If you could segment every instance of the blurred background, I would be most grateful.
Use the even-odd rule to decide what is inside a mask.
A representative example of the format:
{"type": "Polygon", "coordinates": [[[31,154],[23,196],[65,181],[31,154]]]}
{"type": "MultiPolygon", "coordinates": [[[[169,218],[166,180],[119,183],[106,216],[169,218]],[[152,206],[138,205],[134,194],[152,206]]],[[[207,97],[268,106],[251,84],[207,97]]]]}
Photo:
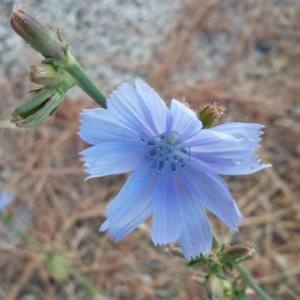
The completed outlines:
{"type": "MultiPolygon", "coordinates": [[[[279,1],[275,0],[188,0],[147,1],[135,0],[89,0],[85,1],[65,0],[26,0],[20,1],[0,0],[0,197],[7,191],[14,202],[6,209],[14,226],[10,227],[0,223],[0,299],[12,300],[67,299],[206,299],[202,282],[205,269],[188,267],[184,261],[153,246],[148,235],[149,226],[145,225],[118,244],[112,243],[106,235],[98,233],[99,224],[104,220],[105,206],[119,190],[125,180],[125,176],[113,176],[84,182],[85,174],[78,153],[85,147],[77,135],[80,109],[96,106],[85,94],[76,88],[69,92],[66,100],[46,123],[33,130],[17,129],[7,121],[11,111],[27,97],[32,86],[28,77],[28,66],[40,63],[41,57],[20,39],[9,26],[9,17],[13,4],[22,4],[23,8],[53,28],[61,27],[74,54],[97,84],[108,95],[120,82],[131,81],[137,76],[145,78],[167,101],[173,98],[186,99],[195,110],[206,102],[216,102],[226,106],[227,111],[225,121],[259,122],[267,126],[261,154],[264,160],[273,164],[272,168],[250,176],[226,177],[227,182],[245,217],[239,232],[233,235],[219,222],[210,216],[222,241],[233,244],[248,243],[256,249],[258,255],[246,264],[257,280],[277,299],[300,299],[300,196],[300,126],[300,2],[296,0],[279,1]]],[[[249,299],[256,299],[249,290],[249,299]]]]}

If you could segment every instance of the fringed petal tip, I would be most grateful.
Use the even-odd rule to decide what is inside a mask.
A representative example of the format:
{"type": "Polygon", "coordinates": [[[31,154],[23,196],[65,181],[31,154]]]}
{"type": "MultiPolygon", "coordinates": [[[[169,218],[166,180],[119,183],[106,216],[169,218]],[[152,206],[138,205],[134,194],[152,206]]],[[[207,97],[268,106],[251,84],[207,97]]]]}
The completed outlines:
{"type": "Polygon", "coordinates": [[[227,224],[227,225],[232,232],[235,233],[239,232],[239,228],[241,225],[244,218],[237,206],[236,205],[237,209],[236,208],[237,215],[235,221],[230,224],[227,224]]]}
{"type": "MultiPolygon", "coordinates": [[[[256,159],[257,159],[256,163],[253,164],[250,168],[249,172],[243,175],[247,175],[253,174],[264,169],[266,169],[272,167],[272,164],[262,162],[262,161],[256,154],[256,159]]],[[[242,175],[244,174],[240,174],[242,175]]]]}
{"type": "Polygon", "coordinates": [[[86,176],[84,179],[84,182],[88,182],[87,181],[93,178],[95,178],[95,176],[94,176],[88,175],[90,176],[86,176]]]}
{"type": "Polygon", "coordinates": [[[262,163],[263,167],[264,168],[268,168],[273,167],[273,165],[269,163],[262,163]]]}
{"type": "Polygon", "coordinates": [[[182,252],[185,259],[189,262],[200,257],[201,255],[205,256],[210,254],[212,250],[212,238],[211,241],[204,246],[204,248],[202,244],[202,249],[197,249],[193,248],[187,249],[182,246],[182,252]]]}
{"type": "Polygon", "coordinates": [[[89,171],[89,165],[87,161],[85,160],[84,153],[82,153],[86,150],[83,150],[77,154],[81,157],[79,158],[81,162],[82,162],[84,167],[85,173],[87,173],[87,176],[84,178],[84,182],[86,182],[90,179],[95,177],[94,175],[93,177],[89,171]]]}
{"type": "Polygon", "coordinates": [[[106,232],[109,228],[109,224],[108,220],[105,220],[100,226],[98,230],[100,232],[106,232]]]}
{"type": "Polygon", "coordinates": [[[134,80],[134,85],[137,90],[139,86],[140,87],[145,87],[149,88],[155,92],[155,90],[151,87],[140,77],[136,77],[134,80]]]}
{"type": "Polygon", "coordinates": [[[88,145],[93,145],[87,138],[86,140],[86,136],[85,132],[86,128],[85,127],[86,125],[81,121],[78,129],[76,133],[82,140],[83,141],[88,145]]]}
{"type": "Polygon", "coordinates": [[[190,262],[200,257],[201,256],[206,256],[210,254],[212,249],[211,247],[210,249],[208,249],[204,251],[202,251],[196,254],[188,255],[184,255],[184,254],[183,252],[184,257],[188,263],[189,262],[190,262]]]}
{"type": "Polygon", "coordinates": [[[165,242],[161,241],[156,241],[152,239],[154,238],[151,238],[152,242],[154,245],[155,246],[161,247],[174,243],[178,242],[179,239],[177,239],[165,242]]]}
{"type": "Polygon", "coordinates": [[[107,233],[110,239],[113,243],[117,243],[124,239],[124,237],[122,233],[118,232],[113,232],[113,231],[110,227],[108,220],[107,220],[99,227],[98,231],[102,233],[107,233]]]}
{"type": "Polygon", "coordinates": [[[242,222],[243,218],[241,216],[240,218],[234,226],[230,227],[230,230],[235,233],[238,233],[239,232],[239,228],[242,222]]]}

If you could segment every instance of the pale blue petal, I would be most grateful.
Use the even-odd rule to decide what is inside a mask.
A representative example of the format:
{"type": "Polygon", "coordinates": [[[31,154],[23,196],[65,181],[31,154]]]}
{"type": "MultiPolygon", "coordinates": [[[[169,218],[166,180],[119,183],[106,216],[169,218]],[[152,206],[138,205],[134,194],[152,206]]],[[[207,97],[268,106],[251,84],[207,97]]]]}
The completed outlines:
{"type": "Polygon", "coordinates": [[[131,85],[126,83],[122,84],[117,90],[112,93],[107,102],[108,108],[120,122],[138,132],[155,135],[164,127],[166,127],[167,119],[167,107],[162,99],[152,93],[153,98],[150,102],[149,93],[151,93],[149,89],[145,88],[146,84],[141,85],[139,80],[138,83],[139,92],[131,85]],[[159,124],[152,123],[159,118],[159,124]],[[160,111],[160,116],[156,116],[158,111],[160,111]]]}
{"type": "Polygon", "coordinates": [[[200,204],[208,209],[233,230],[237,230],[242,218],[242,216],[224,181],[220,177],[213,174],[208,173],[204,173],[200,166],[193,164],[193,167],[189,168],[189,170],[185,170],[184,175],[182,178],[187,188],[191,193],[195,200],[199,201],[200,204]]]}
{"type": "Polygon", "coordinates": [[[134,172],[129,178],[119,193],[107,207],[107,219],[100,228],[100,231],[107,231],[111,237],[115,242],[122,240],[124,238],[142,223],[152,214],[153,208],[153,194],[158,178],[151,168],[147,165],[134,172]]]}
{"type": "Polygon", "coordinates": [[[199,133],[202,127],[202,122],[198,119],[196,114],[189,108],[184,104],[174,99],[173,98],[170,108],[169,113],[168,132],[174,132],[179,133],[180,141],[184,141],[199,133]]]}
{"type": "Polygon", "coordinates": [[[182,213],[184,218],[182,222],[182,232],[180,236],[179,242],[183,252],[185,259],[190,260],[195,258],[201,254],[207,254],[211,251],[212,247],[212,234],[205,210],[205,209],[198,204],[198,208],[192,201],[188,202],[182,207],[182,213]]]}
{"type": "Polygon", "coordinates": [[[244,160],[240,163],[235,166],[236,167],[232,167],[229,169],[225,169],[219,174],[228,175],[245,175],[252,174],[267,168],[272,167],[272,165],[263,163],[261,161],[256,155],[252,155],[246,160],[244,160]]]}
{"type": "Polygon", "coordinates": [[[192,138],[185,142],[184,146],[189,145],[191,154],[192,156],[202,168],[208,172],[226,175],[233,175],[250,174],[263,169],[269,166],[261,163],[259,159],[256,157],[255,152],[259,146],[259,135],[260,137],[259,129],[251,128],[248,133],[245,131],[235,132],[233,136],[229,133],[233,133],[233,129],[229,126],[230,130],[223,132],[219,130],[205,129],[192,138]]]}
{"type": "Polygon", "coordinates": [[[130,172],[136,169],[145,163],[145,146],[142,144],[138,144],[129,142],[119,141],[115,140],[110,142],[104,142],[100,144],[86,149],[81,152],[82,158],[85,163],[86,170],[89,175],[87,179],[109,175],[125,173],[130,172]]]}
{"type": "Polygon", "coordinates": [[[166,130],[168,113],[168,109],[165,103],[152,87],[150,87],[147,83],[140,79],[135,79],[135,85],[136,89],[142,101],[142,105],[144,106],[144,112],[147,119],[150,124],[155,131],[157,135],[164,133],[166,130]]]}
{"type": "Polygon", "coordinates": [[[197,163],[203,167],[203,169],[216,174],[227,175],[247,175],[255,173],[264,169],[273,166],[269,164],[262,163],[260,159],[254,154],[248,154],[246,159],[238,161],[238,160],[227,159],[218,157],[207,157],[203,160],[199,155],[198,158],[197,163]]]}
{"type": "Polygon", "coordinates": [[[150,125],[149,127],[148,121],[145,118],[143,110],[140,104],[141,100],[133,86],[127,83],[123,83],[120,87],[111,94],[107,101],[108,108],[112,113],[116,117],[120,123],[125,124],[137,132],[140,131],[141,133],[145,131],[146,133],[150,134],[154,133],[150,125]]]}
{"type": "Polygon", "coordinates": [[[179,198],[178,189],[174,182],[174,177],[168,172],[162,175],[156,189],[154,196],[153,221],[151,236],[152,240],[155,245],[164,245],[168,243],[176,241],[179,237],[181,228],[179,206],[178,202],[182,200],[179,198]]]}
{"type": "Polygon", "coordinates": [[[248,123],[234,122],[230,122],[232,123],[227,123],[215,126],[216,127],[214,127],[210,129],[214,131],[223,132],[229,134],[241,140],[247,141],[248,143],[251,142],[255,144],[257,144],[261,141],[261,137],[263,133],[262,129],[264,128],[264,125],[259,124],[255,123],[248,123]]]}
{"type": "Polygon", "coordinates": [[[192,194],[192,190],[187,187],[181,175],[179,175],[174,178],[176,179],[175,184],[179,200],[180,221],[181,225],[181,231],[179,239],[180,244],[182,248],[184,256],[187,260],[190,260],[201,254],[205,254],[209,253],[212,247],[212,234],[211,230],[206,214],[204,207],[201,205],[197,194],[192,194]]]}
{"type": "Polygon", "coordinates": [[[182,146],[186,146],[195,147],[195,149],[200,148],[200,147],[204,149],[211,150],[216,146],[223,147],[229,147],[233,143],[239,143],[239,139],[229,134],[211,130],[213,129],[202,129],[201,131],[197,131],[199,132],[188,139],[186,139],[182,144],[182,146]]]}
{"type": "Polygon", "coordinates": [[[101,108],[97,108],[93,109],[88,109],[84,110],[81,114],[81,124],[79,132],[81,138],[86,142],[94,145],[107,141],[118,140],[133,141],[140,142],[140,131],[136,132],[125,124],[118,121],[113,114],[109,110],[101,108]]]}

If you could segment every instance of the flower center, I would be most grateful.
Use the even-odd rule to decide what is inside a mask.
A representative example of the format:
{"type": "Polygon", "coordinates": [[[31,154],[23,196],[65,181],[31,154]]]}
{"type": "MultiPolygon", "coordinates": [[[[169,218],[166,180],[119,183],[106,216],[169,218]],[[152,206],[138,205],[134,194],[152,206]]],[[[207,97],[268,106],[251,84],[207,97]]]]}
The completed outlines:
{"type": "Polygon", "coordinates": [[[181,169],[185,168],[187,166],[190,155],[190,151],[178,145],[178,140],[179,136],[176,132],[172,132],[168,134],[162,134],[158,136],[152,137],[142,135],[142,140],[149,148],[148,156],[150,160],[153,160],[155,164],[154,165],[156,169],[159,173],[164,170],[169,170],[175,173],[181,169]]]}

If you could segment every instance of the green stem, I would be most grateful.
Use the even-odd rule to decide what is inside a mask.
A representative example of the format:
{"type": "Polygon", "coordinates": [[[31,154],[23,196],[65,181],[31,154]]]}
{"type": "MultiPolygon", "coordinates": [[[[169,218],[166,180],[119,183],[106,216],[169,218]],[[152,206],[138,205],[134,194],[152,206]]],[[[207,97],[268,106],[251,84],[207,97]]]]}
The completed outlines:
{"type": "Polygon", "coordinates": [[[246,269],[244,265],[240,264],[239,264],[234,267],[239,271],[239,272],[245,283],[254,290],[260,298],[262,300],[272,300],[272,299],[258,284],[254,279],[247,269],[246,269]]]}
{"type": "MultiPolygon", "coordinates": [[[[249,272],[244,266],[243,264],[238,264],[234,266],[238,271],[239,271],[240,275],[246,284],[254,290],[257,294],[261,300],[272,300],[272,299],[258,284],[249,272]]],[[[213,233],[213,239],[215,246],[220,245],[219,239],[218,238],[214,232],[213,233]]]]}
{"type": "Polygon", "coordinates": [[[95,85],[86,74],[85,72],[77,61],[71,54],[70,51],[67,56],[67,59],[63,61],[62,66],[66,72],[67,72],[75,79],[76,79],[78,85],[97,103],[101,106],[105,108],[106,108],[106,98],[95,85]]]}

